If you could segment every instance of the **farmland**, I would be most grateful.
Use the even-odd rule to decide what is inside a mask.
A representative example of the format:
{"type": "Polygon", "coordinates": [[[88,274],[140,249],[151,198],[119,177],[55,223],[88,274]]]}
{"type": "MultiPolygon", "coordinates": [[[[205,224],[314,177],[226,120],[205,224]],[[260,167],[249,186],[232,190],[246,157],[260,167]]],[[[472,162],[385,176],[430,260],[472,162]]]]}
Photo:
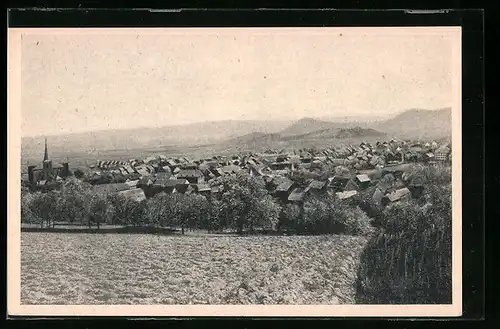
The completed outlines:
{"type": "Polygon", "coordinates": [[[248,237],[226,236],[171,236],[136,234],[91,234],[31,233],[23,232],[21,238],[21,300],[22,304],[206,304],[354,304],[356,273],[360,254],[366,242],[366,238],[340,235],[318,236],[258,236],[248,237]]]}

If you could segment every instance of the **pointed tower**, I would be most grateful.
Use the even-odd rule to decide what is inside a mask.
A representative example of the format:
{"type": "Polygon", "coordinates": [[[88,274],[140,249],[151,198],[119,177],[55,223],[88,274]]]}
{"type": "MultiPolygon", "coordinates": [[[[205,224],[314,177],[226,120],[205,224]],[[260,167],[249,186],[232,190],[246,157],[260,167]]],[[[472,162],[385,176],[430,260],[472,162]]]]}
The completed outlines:
{"type": "Polygon", "coordinates": [[[43,161],[47,161],[48,159],[48,155],[47,142],[47,138],[45,138],[45,146],[44,157],[43,161]]]}
{"type": "Polygon", "coordinates": [[[45,148],[43,164],[43,175],[45,180],[51,180],[52,172],[52,161],[48,159],[47,140],[45,137],[45,148]]]}

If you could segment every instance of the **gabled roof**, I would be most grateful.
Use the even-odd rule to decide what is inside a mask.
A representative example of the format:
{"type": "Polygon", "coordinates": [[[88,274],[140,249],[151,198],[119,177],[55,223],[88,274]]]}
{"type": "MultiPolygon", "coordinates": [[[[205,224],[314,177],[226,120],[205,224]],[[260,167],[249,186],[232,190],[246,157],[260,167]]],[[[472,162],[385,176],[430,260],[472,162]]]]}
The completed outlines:
{"type": "Polygon", "coordinates": [[[326,186],[326,182],[322,181],[314,180],[309,184],[308,189],[311,189],[320,190],[326,186]]]}
{"type": "Polygon", "coordinates": [[[132,189],[124,191],[119,192],[120,194],[124,196],[128,199],[138,202],[145,200],[146,198],[145,194],[143,190],[139,188],[134,188],[136,189],[132,189]]]}
{"type": "Polygon", "coordinates": [[[298,187],[300,188],[295,188],[291,193],[288,198],[288,201],[301,201],[304,199],[306,191],[305,188],[304,188],[298,187]]]}
{"type": "Polygon", "coordinates": [[[211,187],[207,184],[197,184],[196,186],[196,190],[199,192],[209,192],[211,191],[211,187]]]}
{"type": "Polygon", "coordinates": [[[384,192],[382,191],[378,188],[377,187],[372,196],[372,201],[376,203],[377,204],[381,203],[381,199],[382,200],[384,196],[384,192]]]}
{"type": "Polygon", "coordinates": [[[336,197],[341,200],[344,200],[352,197],[358,194],[359,193],[355,190],[351,190],[353,191],[338,192],[336,193],[336,197]]]}
{"type": "Polygon", "coordinates": [[[228,165],[221,168],[219,169],[221,169],[223,173],[235,173],[240,171],[242,169],[238,166],[234,165],[228,165]]]}
{"type": "Polygon", "coordinates": [[[364,182],[369,182],[372,180],[367,176],[369,175],[364,174],[360,174],[356,176],[356,178],[359,182],[366,183],[364,182]]]}
{"type": "Polygon", "coordinates": [[[125,183],[117,183],[115,184],[104,184],[94,185],[92,188],[93,191],[97,193],[114,193],[126,190],[129,190],[129,185],[125,183]]]}
{"type": "Polygon", "coordinates": [[[344,188],[344,191],[348,191],[357,190],[359,189],[359,186],[353,181],[355,180],[350,179],[346,184],[344,188]]]}
{"type": "Polygon", "coordinates": [[[180,177],[198,178],[202,176],[203,176],[203,174],[200,170],[196,169],[181,169],[177,176],[180,177]]]}
{"type": "Polygon", "coordinates": [[[137,185],[139,181],[140,180],[135,180],[131,181],[128,181],[124,183],[130,188],[135,188],[137,185]]]}
{"type": "Polygon", "coordinates": [[[411,195],[411,193],[409,189],[405,187],[405,188],[398,189],[391,193],[386,195],[387,199],[392,202],[394,202],[400,200],[405,197],[411,195]]]}
{"type": "Polygon", "coordinates": [[[277,186],[276,191],[281,192],[287,192],[294,184],[294,182],[288,179],[281,181],[279,185],[277,186]]]}

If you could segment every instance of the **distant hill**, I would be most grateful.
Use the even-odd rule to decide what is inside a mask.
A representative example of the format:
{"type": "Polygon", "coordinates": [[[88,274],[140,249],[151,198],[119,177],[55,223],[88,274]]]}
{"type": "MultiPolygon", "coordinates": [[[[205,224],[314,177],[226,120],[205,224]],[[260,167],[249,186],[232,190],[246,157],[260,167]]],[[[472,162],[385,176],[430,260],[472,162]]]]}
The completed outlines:
{"type": "Polygon", "coordinates": [[[433,110],[412,109],[404,112],[390,119],[372,125],[373,128],[377,130],[382,131],[393,136],[403,138],[432,138],[430,139],[441,138],[451,136],[451,130],[452,126],[451,117],[451,108],[443,108],[445,109],[433,110]]]}
{"type": "Polygon", "coordinates": [[[386,134],[382,132],[373,129],[367,128],[356,127],[352,128],[340,129],[337,133],[335,137],[339,139],[355,138],[362,137],[366,137],[385,136],[386,134]]]}
{"type": "Polygon", "coordinates": [[[318,131],[333,129],[340,129],[346,125],[343,123],[332,122],[314,119],[315,118],[303,118],[294,123],[280,132],[280,135],[284,137],[290,136],[294,136],[306,134],[318,131]]]}
{"type": "MultiPolygon", "coordinates": [[[[93,153],[108,150],[155,149],[184,145],[209,144],[216,143],[247,134],[256,133],[271,133],[279,131],[290,125],[291,121],[237,121],[228,120],[222,121],[195,123],[186,125],[169,126],[158,128],[143,128],[124,130],[111,130],[50,136],[48,136],[49,153],[56,158],[72,153],[93,153]]],[[[24,137],[22,141],[22,155],[26,158],[33,158],[37,159],[43,157],[43,149],[44,137],[24,137]]]]}

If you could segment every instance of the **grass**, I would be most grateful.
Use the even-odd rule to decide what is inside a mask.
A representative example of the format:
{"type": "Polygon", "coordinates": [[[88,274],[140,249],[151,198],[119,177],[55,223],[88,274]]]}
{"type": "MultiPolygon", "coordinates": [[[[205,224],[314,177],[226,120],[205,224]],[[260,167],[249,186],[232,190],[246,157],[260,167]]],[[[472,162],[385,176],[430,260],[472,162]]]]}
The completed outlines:
{"type": "Polygon", "coordinates": [[[23,232],[21,236],[21,303],[26,304],[62,304],[67,305],[90,304],[321,304],[350,304],[355,302],[355,287],[359,256],[366,242],[366,238],[347,236],[259,236],[245,237],[223,236],[190,236],[180,237],[140,234],[98,234],[32,233],[23,232]]]}

